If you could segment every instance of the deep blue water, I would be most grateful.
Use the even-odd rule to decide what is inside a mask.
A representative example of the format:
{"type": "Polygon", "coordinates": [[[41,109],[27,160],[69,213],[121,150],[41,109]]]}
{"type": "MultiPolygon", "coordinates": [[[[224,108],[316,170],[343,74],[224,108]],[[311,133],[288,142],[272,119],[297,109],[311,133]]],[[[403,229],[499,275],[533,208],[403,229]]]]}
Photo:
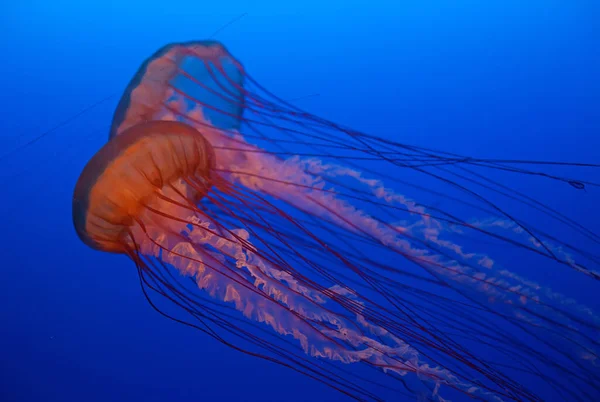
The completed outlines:
{"type": "MultiPolygon", "coordinates": [[[[127,258],[95,252],[82,245],[72,228],[71,201],[73,185],[86,162],[106,140],[116,97],[16,153],[11,151],[100,99],[120,93],[144,59],[165,43],[207,38],[238,14],[249,13],[216,35],[259,81],[276,94],[289,99],[319,93],[297,103],[312,112],[345,125],[397,141],[471,155],[502,158],[600,162],[600,9],[594,2],[582,0],[478,1],[304,1],[293,2],[269,1],[162,2],[148,1],[101,2],[45,1],[4,2],[0,7],[0,100],[3,112],[0,124],[1,251],[0,312],[0,400],[7,401],[335,401],[343,398],[331,389],[292,372],[240,354],[196,332],[162,319],[144,301],[132,264],[127,258]]],[[[568,186],[548,182],[518,183],[527,186],[549,204],[600,233],[599,188],[577,191],[568,186]]],[[[543,272],[523,262],[518,271],[572,296],[600,312],[599,282],[562,270],[543,272]]],[[[598,170],[581,173],[588,180],[598,179],[598,170]]]]}

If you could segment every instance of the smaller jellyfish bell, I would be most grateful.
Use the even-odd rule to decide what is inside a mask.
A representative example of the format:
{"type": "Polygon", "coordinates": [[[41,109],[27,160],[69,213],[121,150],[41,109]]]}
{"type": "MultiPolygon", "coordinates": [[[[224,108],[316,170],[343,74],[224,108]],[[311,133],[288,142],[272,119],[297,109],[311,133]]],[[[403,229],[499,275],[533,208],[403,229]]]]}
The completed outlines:
{"type": "Polygon", "coordinates": [[[164,46],[142,64],[128,85],[119,103],[114,115],[109,138],[113,138],[132,126],[141,122],[155,120],[192,119],[199,123],[203,121],[200,115],[211,123],[210,125],[225,130],[239,130],[244,104],[243,86],[244,82],[244,68],[227,50],[221,43],[214,41],[192,41],[164,46]]]}

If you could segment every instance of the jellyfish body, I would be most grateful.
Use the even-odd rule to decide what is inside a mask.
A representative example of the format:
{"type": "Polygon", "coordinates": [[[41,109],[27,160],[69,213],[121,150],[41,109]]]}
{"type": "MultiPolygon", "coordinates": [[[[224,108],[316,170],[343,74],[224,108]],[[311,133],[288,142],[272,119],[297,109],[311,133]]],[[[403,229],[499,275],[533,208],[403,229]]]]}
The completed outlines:
{"type": "MultiPolygon", "coordinates": [[[[551,383],[547,370],[560,370],[563,381],[551,385],[558,396],[585,400],[599,390],[596,362],[597,332],[600,322],[593,312],[559,294],[548,292],[508,270],[496,270],[490,255],[467,251],[450,237],[461,227],[549,259],[594,278],[597,274],[563,251],[568,245],[551,241],[496,208],[496,219],[470,223],[435,208],[428,208],[384,186],[385,174],[371,168],[359,169],[361,160],[371,160],[416,171],[439,181],[450,181],[425,166],[455,164],[468,159],[414,148],[362,134],[308,114],[269,94],[246,74],[242,65],[218,42],[202,41],[167,45],[147,60],[131,81],[116,110],[107,143],[87,164],[76,186],[73,201],[73,219],[79,238],[93,249],[128,254],[136,264],[145,295],[157,307],[150,294],[159,295],[177,307],[187,318],[169,317],[192,326],[233,347],[286,366],[317,379],[358,400],[379,400],[378,391],[370,389],[373,382],[383,388],[396,387],[399,394],[426,392],[430,399],[444,400],[443,389],[485,400],[539,400],[539,396],[513,373],[523,373],[551,383]],[[346,369],[347,365],[364,365],[381,373],[381,382],[361,378],[346,369]],[[502,322],[521,331],[515,335],[501,328],[502,322]],[[540,340],[540,348],[529,346],[525,338],[540,340]],[[495,364],[496,354],[510,362],[495,364]],[[510,234],[499,234],[489,228],[499,228],[510,234]],[[259,89],[250,92],[246,80],[259,89]],[[180,278],[192,278],[192,287],[180,278]],[[473,349],[464,340],[478,344],[473,349]]],[[[483,200],[489,211],[496,206],[483,200]]]]}

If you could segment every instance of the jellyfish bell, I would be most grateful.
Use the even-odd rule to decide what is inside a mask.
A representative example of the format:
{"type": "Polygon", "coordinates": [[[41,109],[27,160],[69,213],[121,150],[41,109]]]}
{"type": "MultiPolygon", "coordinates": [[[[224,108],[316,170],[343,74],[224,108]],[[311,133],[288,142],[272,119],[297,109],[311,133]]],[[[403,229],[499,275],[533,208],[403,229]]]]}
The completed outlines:
{"type": "Polygon", "coordinates": [[[116,109],[109,134],[109,139],[141,121],[173,118],[173,113],[178,114],[180,108],[186,105],[199,107],[212,124],[224,130],[239,129],[244,105],[243,87],[244,71],[243,66],[235,59],[221,43],[214,41],[193,41],[164,46],[146,61],[141,66],[128,85],[116,109]],[[193,102],[195,98],[203,99],[204,103],[193,102]],[[187,71],[194,71],[192,75],[187,71]],[[229,98],[237,100],[232,102],[229,98]]]}
{"type": "MultiPolygon", "coordinates": [[[[300,110],[266,91],[218,41],[195,41],[165,46],[144,62],[127,87],[115,112],[107,144],[89,161],[76,184],[73,200],[73,221],[80,240],[96,250],[128,254],[135,263],[146,298],[161,314],[204,332],[234,348],[296,370],[359,400],[382,400],[381,394],[392,390],[394,397],[426,393],[429,399],[444,401],[447,394],[490,400],[539,400],[538,394],[524,377],[540,380],[563,398],[585,399],[598,392],[597,339],[600,321],[592,310],[499,266],[490,256],[456,240],[464,231],[482,236],[595,279],[596,255],[512,218],[494,202],[473,191],[474,180],[459,183],[453,167],[462,175],[474,166],[532,175],[536,173],[501,162],[470,158],[401,144],[351,130],[300,110]],[[474,222],[404,196],[383,184],[388,182],[428,191],[422,183],[408,183],[389,173],[391,167],[402,168],[466,193],[468,200],[433,192],[474,211],[492,213],[493,219],[474,222]],[[172,304],[176,311],[159,309],[156,296],[172,304]],[[357,366],[369,370],[367,377],[348,367],[357,366]]],[[[598,244],[598,236],[558,212],[545,209],[535,207],[598,244]]],[[[543,176],[572,185],[573,179],[543,176]]],[[[486,181],[488,187],[504,192],[506,188],[486,181]]],[[[524,206],[533,202],[523,197],[524,206]]]]}
{"type": "MultiPolygon", "coordinates": [[[[192,204],[202,199],[211,183],[211,170],[214,165],[214,153],[209,143],[195,129],[182,123],[165,121],[151,121],[133,126],[109,142],[96,153],[83,170],[76,185],[73,198],[73,220],[77,234],[84,243],[97,250],[120,253],[135,251],[135,244],[131,243],[133,231],[142,229],[136,224],[144,220],[145,208],[155,207],[161,202],[161,198],[174,191],[182,191],[192,204]],[[194,180],[193,188],[182,183],[184,179],[194,180]]],[[[161,205],[171,210],[177,206],[161,205]]]]}

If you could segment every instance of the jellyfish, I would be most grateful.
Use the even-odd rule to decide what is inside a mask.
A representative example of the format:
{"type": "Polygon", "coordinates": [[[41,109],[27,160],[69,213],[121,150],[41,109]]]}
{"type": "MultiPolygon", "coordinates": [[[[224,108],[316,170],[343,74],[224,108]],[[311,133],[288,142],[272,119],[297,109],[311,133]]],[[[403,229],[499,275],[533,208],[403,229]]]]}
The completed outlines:
{"type": "Polygon", "coordinates": [[[600,278],[597,272],[599,234],[496,177],[494,173],[538,177],[582,190],[597,183],[542,171],[545,162],[481,159],[413,146],[353,130],[307,112],[269,92],[248,74],[242,64],[218,41],[195,41],[166,45],[145,61],[129,83],[114,113],[108,142],[90,159],[78,179],[73,196],[73,223],[80,240],[97,251],[125,254],[134,262],[144,295],[152,307],[167,318],[196,329],[237,350],[290,368],[357,400],[416,398],[440,401],[467,396],[479,400],[542,400],[550,396],[566,400],[592,400],[599,394],[598,349],[599,318],[591,308],[522,275],[514,259],[495,258],[510,250],[549,270],[570,270],[593,281],[600,278]],[[562,225],[558,234],[543,229],[506,210],[492,194],[562,225]],[[426,195],[424,201],[403,194],[398,188],[426,195]],[[564,241],[567,230],[582,238],[579,243],[564,241]]]}

